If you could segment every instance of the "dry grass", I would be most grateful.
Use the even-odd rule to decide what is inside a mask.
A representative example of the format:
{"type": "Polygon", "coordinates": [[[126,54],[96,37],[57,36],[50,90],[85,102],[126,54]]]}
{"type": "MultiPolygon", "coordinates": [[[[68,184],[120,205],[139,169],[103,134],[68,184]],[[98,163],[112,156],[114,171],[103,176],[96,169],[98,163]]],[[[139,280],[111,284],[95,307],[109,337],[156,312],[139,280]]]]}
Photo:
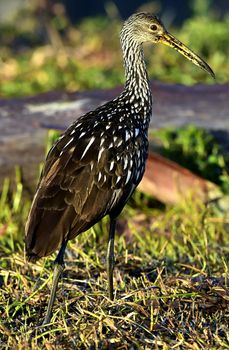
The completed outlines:
{"type": "Polygon", "coordinates": [[[5,349],[154,349],[229,349],[228,315],[229,304],[228,271],[228,238],[227,227],[222,223],[215,224],[208,219],[212,214],[201,205],[187,203],[175,208],[159,209],[145,197],[142,208],[138,207],[140,199],[137,193],[135,204],[125,210],[118,229],[125,232],[117,234],[115,247],[116,253],[115,283],[116,297],[113,302],[108,299],[105,265],[107,230],[107,224],[105,220],[87,233],[83,234],[70,244],[66,256],[66,267],[58,291],[51,325],[46,328],[39,327],[44,317],[51,281],[52,258],[41,261],[34,265],[27,263],[24,258],[22,239],[23,222],[28,206],[19,205],[16,211],[11,210],[11,220],[2,239],[1,253],[0,330],[0,348],[5,349]],[[14,228],[19,216],[22,222],[18,226],[18,234],[14,228]]]}

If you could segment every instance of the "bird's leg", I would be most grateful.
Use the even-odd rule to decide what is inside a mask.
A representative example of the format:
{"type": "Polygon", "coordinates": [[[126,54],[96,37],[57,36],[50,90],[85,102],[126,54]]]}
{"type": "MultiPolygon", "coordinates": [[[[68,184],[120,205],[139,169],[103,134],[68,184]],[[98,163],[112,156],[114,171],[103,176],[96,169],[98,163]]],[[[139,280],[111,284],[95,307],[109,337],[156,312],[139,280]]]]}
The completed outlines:
{"type": "Polygon", "coordinates": [[[64,242],[63,242],[59,252],[55,260],[54,264],[54,268],[52,285],[50,297],[48,304],[48,305],[45,318],[42,324],[43,326],[49,323],[50,323],[52,315],[52,310],[55,299],[57,289],[59,278],[64,269],[64,255],[67,244],[67,240],[64,242]]]}
{"type": "Polygon", "coordinates": [[[109,237],[107,251],[107,266],[108,284],[109,296],[112,301],[114,299],[113,286],[113,279],[114,259],[114,242],[115,232],[116,222],[116,218],[114,218],[110,217],[110,222],[109,237]]]}

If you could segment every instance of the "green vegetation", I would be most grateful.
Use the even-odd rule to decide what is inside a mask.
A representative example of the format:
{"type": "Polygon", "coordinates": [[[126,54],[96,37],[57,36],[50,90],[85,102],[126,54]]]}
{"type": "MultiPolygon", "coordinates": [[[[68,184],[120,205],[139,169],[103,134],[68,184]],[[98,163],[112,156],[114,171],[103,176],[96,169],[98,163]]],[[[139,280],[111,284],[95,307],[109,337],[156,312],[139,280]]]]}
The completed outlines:
{"type": "MultiPolygon", "coordinates": [[[[0,283],[0,349],[144,349],[229,349],[228,314],[229,297],[228,276],[229,240],[228,229],[229,219],[224,217],[216,217],[215,212],[202,203],[186,200],[176,206],[163,205],[137,191],[121,215],[115,244],[116,258],[115,277],[116,299],[112,303],[107,296],[107,283],[105,267],[107,236],[107,218],[69,244],[66,256],[66,267],[57,295],[52,322],[49,329],[39,329],[45,311],[50,290],[52,263],[54,256],[40,261],[35,265],[25,262],[23,240],[25,222],[31,202],[23,196],[23,187],[19,169],[16,169],[16,190],[11,194],[7,178],[0,196],[0,256],[1,260],[0,283]]],[[[123,83],[123,72],[117,33],[121,22],[117,19],[112,21],[102,18],[84,20],[78,27],[70,26],[65,15],[59,15],[52,19],[52,33],[47,44],[35,34],[40,24],[26,13],[15,21],[16,34],[10,26],[1,28],[1,48],[0,95],[8,97],[29,95],[53,89],[65,89],[70,90],[109,87],[123,83]],[[16,49],[16,37],[33,48],[21,51],[16,49]]],[[[213,137],[201,129],[190,126],[179,130],[167,129],[155,133],[163,148],[162,152],[169,158],[179,160],[186,167],[219,185],[224,192],[229,193],[229,181],[227,161],[213,137]]],[[[228,50],[229,46],[229,18],[220,21],[213,13],[208,17],[201,15],[202,8],[179,29],[171,29],[177,36],[195,50],[204,56],[217,73],[217,82],[228,82],[229,74],[228,50]]],[[[162,80],[190,84],[198,81],[212,83],[206,75],[167,48],[159,46],[146,54],[151,77],[162,80]]],[[[50,132],[49,146],[56,137],[56,133],[50,132]]]]}
{"type": "MultiPolygon", "coordinates": [[[[7,25],[1,27],[1,42],[0,55],[1,59],[0,82],[0,96],[22,96],[57,89],[62,89],[72,91],[86,89],[106,88],[115,86],[124,82],[123,69],[118,35],[121,24],[120,18],[90,18],[75,26],[70,25],[68,20],[63,14],[56,16],[44,23],[35,15],[31,18],[31,14],[36,13],[36,8],[32,8],[28,13],[24,13],[16,19],[12,27],[7,25]],[[18,42],[27,49],[18,50],[18,42]],[[40,36],[45,27],[45,35],[40,36]]],[[[225,16],[223,20],[213,13],[204,11],[195,7],[194,16],[185,22],[183,26],[179,29],[169,26],[169,30],[185,43],[202,56],[213,67],[216,74],[216,82],[221,83],[229,81],[229,16],[225,16]]],[[[180,55],[163,45],[156,45],[153,49],[151,45],[145,49],[148,62],[148,70],[151,77],[162,81],[189,84],[200,82],[214,83],[212,78],[186,60],[180,55]]]]}
{"type": "Polygon", "coordinates": [[[158,139],[162,146],[159,151],[166,157],[174,161],[179,161],[180,164],[206,179],[218,184],[224,192],[229,193],[228,159],[223,154],[213,135],[212,135],[204,129],[198,128],[190,124],[189,126],[181,128],[166,128],[152,132],[151,137],[153,140],[158,139]]]}

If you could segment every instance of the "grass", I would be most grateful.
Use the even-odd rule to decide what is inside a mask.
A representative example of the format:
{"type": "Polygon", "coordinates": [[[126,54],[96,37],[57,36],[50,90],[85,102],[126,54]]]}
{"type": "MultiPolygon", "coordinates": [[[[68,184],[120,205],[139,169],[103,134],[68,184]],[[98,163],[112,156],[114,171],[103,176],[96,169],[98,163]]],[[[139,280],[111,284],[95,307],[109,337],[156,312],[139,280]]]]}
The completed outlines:
{"type": "Polygon", "coordinates": [[[35,265],[25,262],[23,247],[23,228],[30,202],[23,198],[19,173],[17,172],[18,187],[13,196],[8,197],[8,184],[6,180],[1,199],[0,228],[2,234],[0,253],[1,258],[0,299],[0,348],[9,349],[170,349],[229,349],[228,328],[228,314],[229,298],[228,275],[229,238],[226,224],[222,219],[216,223],[212,219],[213,213],[201,203],[185,202],[175,207],[159,207],[152,199],[137,192],[121,216],[115,243],[116,265],[114,274],[116,297],[112,303],[107,296],[107,280],[105,268],[107,233],[107,218],[69,244],[66,256],[66,266],[58,291],[51,325],[46,329],[39,328],[45,313],[51,282],[51,274],[53,257],[41,260],[35,265]]]}

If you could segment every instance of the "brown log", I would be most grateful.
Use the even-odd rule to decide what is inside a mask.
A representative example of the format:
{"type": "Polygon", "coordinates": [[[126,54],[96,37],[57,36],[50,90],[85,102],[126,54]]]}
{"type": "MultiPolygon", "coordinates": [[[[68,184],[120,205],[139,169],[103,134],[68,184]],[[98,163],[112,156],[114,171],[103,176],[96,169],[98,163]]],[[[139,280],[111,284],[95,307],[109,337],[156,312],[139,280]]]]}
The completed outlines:
{"type": "Polygon", "coordinates": [[[165,203],[175,204],[187,198],[197,198],[204,202],[217,198],[221,195],[219,188],[214,184],[199,177],[183,167],[172,161],[167,159],[156,153],[150,152],[148,159],[144,176],[138,187],[140,191],[147,193],[155,197],[159,200],[165,203]]]}

